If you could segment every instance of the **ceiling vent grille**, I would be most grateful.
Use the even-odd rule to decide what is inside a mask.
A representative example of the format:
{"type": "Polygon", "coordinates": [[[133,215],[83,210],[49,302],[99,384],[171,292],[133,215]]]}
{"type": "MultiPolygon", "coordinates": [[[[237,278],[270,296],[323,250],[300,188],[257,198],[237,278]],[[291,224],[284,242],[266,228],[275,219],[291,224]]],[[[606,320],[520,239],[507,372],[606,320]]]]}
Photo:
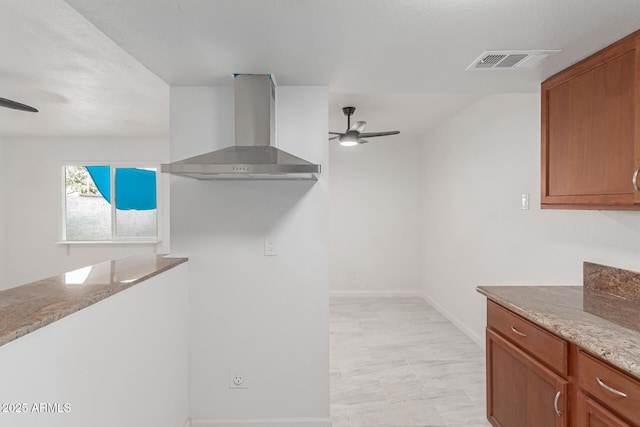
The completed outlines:
{"type": "Polygon", "coordinates": [[[519,51],[486,51],[469,65],[465,70],[494,70],[517,69],[529,69],[537,66],[545,59],[561,51],[559,50],[521,50],[519,51]]]}

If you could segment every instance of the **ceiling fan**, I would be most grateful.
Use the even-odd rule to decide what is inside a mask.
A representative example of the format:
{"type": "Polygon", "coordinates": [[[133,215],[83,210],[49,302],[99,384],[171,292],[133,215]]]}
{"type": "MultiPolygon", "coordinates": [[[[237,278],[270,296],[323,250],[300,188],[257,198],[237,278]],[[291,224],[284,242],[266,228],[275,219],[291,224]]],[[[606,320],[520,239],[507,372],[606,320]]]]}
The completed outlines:
{"type": "Polygon", "coordinates": [[[0,97],[0,106],[3,107],[22,111],[33,112],[38,112],[38,110],[37,109],[25,104],[20,103],[15,101],[0,97]]]}
{"type": "Polygon", "coordinates": [[[377,132],[363,133],[364,129],[367,123],[366,121],[356,121],[352,126],[350,120],[356,109],[355,107],[343,107],[342,110],[345,116],[347,116],[347,129],[344,133],[334,132],[329,132],[329,134],[334,136],[330,137],[329,140],[333,140],[337,139],[340,144],[344,146],[354,146],[358,144],[363,144],[369,142],[362,138],[367,138],[399,134],[399,131],[393,131],[377,132]]]}

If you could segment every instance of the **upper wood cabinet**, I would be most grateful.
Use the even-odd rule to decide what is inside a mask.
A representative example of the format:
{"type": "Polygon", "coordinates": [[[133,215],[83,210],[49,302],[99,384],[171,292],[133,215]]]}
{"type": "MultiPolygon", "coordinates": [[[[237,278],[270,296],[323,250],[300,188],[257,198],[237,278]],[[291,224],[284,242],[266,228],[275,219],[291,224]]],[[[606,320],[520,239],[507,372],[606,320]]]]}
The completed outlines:
{"type": "Polygon", "coordinates": [[[640,209],[640,193],[634,187],[634,173],[640,165],[640,30],[622,39],[546,80],[541,86],[542,106],[542,151],[541,200],[542,208],[600,209],[640,209]]]}

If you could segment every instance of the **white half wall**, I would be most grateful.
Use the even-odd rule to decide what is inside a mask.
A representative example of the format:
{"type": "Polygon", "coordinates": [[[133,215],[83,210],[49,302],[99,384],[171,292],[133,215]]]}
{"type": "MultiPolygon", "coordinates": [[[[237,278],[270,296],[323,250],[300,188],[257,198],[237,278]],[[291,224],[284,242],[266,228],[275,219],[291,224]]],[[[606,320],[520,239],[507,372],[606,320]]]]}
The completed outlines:
{"type": "Polygon", "coordinates": [[[425,251],[422,263],[425,296],[478,342],[484,342],[485,299],[474,290],[477,285],[582,285],[582,261],[590,261],[640,271],[638,248],[640,241],[640,212],[540,210],[540,103],[538,94],[501,94],[489,96],[468,107],[427,134],[424,139],[423,166],[423,240],[425,251]],[[530,210],[521,210],[521,193],[530,193],[530,210]]]}
{"type": "Polygon", "coordinates": [[[373,295],[418,293],[421,289],[422,233],[423,222],[420,216],[421,200],[421,141],[399,135],[382,138],[372,138],[369,143],[353,147],[343,147],[334,141],[330,142],[331,176],[332,187],[330,197],[330,287],[332,294],[358,294],[373,295]]]}
{"type": "Polygon", "coordinates": [[[143,138],[55,138],[33,137],[29,138],[5,138],[3,155],[5,184],[2,200],[2,208],[5,226],[5,253],[6,267],[4,279],[0,284],[0,289],[5,289],[99,262],[136,253],[167,253],[169,246],[169,179],[164,177],[163,243],[157,247],[153,245],[93,245],[71,246],[56,244],[60,239],[60,226],[62,215],[62,183],[61,166],[66,163],[101,162],[161,162],[169,160],[169,139],[143,138]]]}
{"type": "Polygon", "coordinates": [[[188,264],[183,264],[0,347],[0,375],[2,382],[0,389],[0,403],[25,405],[22,413],[0,411],[0,425],[16,427],[143,427],[183,427],[188,418],[188,264]]]}
{"type": "MultiPolygon", "coordinates": [[[[293,154],[321,164],[323,171],[317,183],[299,181],[277,182],[199,181],[181,177],[171,178],[171,208],[172,252],[189,255],[190,260],[190,299],[191,321],[190,393],[192,426],[289,425],[293,427],[329,426],[328,285],[328,198],[327,89],[323,87],[277,87],[278,147],[293,154]],[[230,368],[243,375],[247,389],[229,389],[230,368]],[[264,240],[267,235],[275,240],[278,256],[264,256],[264,240]]],[[[192,87],[171,87],[171,159],[176,160],[232,145],[234,100],[232,88],[192,87]]]]}

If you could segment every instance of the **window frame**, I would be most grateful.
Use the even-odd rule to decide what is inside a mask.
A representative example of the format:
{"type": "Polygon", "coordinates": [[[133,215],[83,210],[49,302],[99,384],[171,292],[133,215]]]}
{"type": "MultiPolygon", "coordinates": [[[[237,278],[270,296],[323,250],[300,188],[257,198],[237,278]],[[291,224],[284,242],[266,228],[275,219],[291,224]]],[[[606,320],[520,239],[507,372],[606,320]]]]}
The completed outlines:
{"type": "Polygon", "coordinates": [[[163,188],[160,167],[161,162],[153,161],[119,162],[99,161],[95,162],[73,161],[60,163],[61,190],[60,199],[61,206],[60,211],[61,215],[59,225],[59,243],[70,245],[117,245],[122,244],[157,245],[163,241],[164,210],[163,207],[163,188]],[[67,240],[66,235],[66,225],[67,221],[66,212],[66,166],[110,166],[110,178],[111,198],[110,208],[111,220],[111,239],[105,240],[67,240]],[[115,180],[115,170],[119,168],[135,168],[144,169],[155,168],[156,172],[156,237],[118,237],[116,233],[117,229],[115,180]]]}

